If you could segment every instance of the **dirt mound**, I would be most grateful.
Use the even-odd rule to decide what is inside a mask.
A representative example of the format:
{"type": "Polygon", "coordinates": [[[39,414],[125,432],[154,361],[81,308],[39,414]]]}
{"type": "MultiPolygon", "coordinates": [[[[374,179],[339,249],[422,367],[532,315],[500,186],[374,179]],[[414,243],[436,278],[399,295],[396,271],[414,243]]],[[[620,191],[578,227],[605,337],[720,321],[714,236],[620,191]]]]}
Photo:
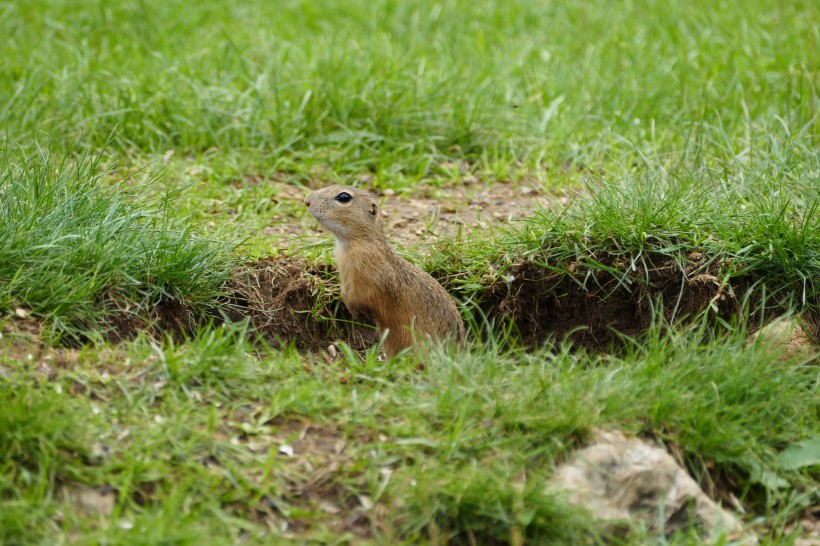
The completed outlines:
{"type": "Polygon", "coordinates": [[[665,319],[670,322],[695,315],[711,306],[716,316],[728,321],[742,309],[740,299],[750,285],[749,279],[734,278],[731,285],[722,285],[717,277],[719,266],[716,262],[706,262],[700,254],[692,256],[683,264],[667,256],[647,256],[635,265],[615,257],[596,260],[599,265],[593,266],[580,262],[565,264],[551,264],[548,268],[532,262],[524,262],[513,266],[505,277],[488,288],[483,297],[482,310],[488,318],[511,320],[527,345],[534,346],[549,338],[567,338],[577,344],[605,351],[623,335],[635,336],[648,328],[655,314],[652,308],[660,301],[665,319]]]}
{"type": "Polygon", "coordinates": [[[333,291],[338,285],[331,266],[307,267],[303,261],[284,258],[274,258],[247,264],[238,271],[228,288],[233,292],[228,319],[237,320],[246,316],[250,318],[253,326],[272,346],[281,346],[293,343],[300,349],[319,350],[324,349],[337,340],[343,340],[358,351],[374,344],[378,337],[374,328],[354,323],[350,314],[341,302],[338,294],[333,291]]]}

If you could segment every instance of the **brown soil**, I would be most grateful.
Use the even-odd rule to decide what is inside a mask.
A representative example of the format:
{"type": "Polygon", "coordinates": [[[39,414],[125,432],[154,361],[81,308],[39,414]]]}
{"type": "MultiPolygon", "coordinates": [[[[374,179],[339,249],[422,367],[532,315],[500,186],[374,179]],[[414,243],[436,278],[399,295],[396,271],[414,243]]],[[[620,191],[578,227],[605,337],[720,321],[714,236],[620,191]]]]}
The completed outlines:
{"type": "MultiPolygon", "coordinates": [[[[288,469],[287,473],[279,473],[284,479],[284,489],[281,493],[290,509],[284,509],[278,499],[268,496],[263,497],[255,507],[256,516],[265,523],[296,536],[309,532],[317,527],[317,523],[338,534],[349,533],[360,539],[372,536],[370,509],[372,505],[371,499],[358,496],[339,478],[345,474],[350,479],[350,473],[342,470],[354,464],[354,458],[347,448],[348,438],[344,431],[326,425],[290,420],[277,419],[271,424],[277,429],[271,438],[265,438],[265,445],[277,451],[282,468],[288,469]],[[295,507],[301,508],[301,512],[314,514],[310,516],[293,515],[295,507]]],[[[366,441],[361,438],[353,441],[366,441]]]]}
{"type": "Polygon", "coordinates": [[[511,320],[527,346],[535,346],[549,339],[567,339],[576,344],[599,350],[607,350],[618,344],[623,335],[634,336],[649,328],[654,315],[653,307],[661,306],[665,320],[671,322],[696,315],[710,307],[718,318],[728,321],[741,310],[741,298],[750,284],[750,279],[734,278],[731,285],[721,285],[717,277],[719,264],[705,262],[700,254],[692,253],[684,265],[666,256],[650,256],[641,260],[635,268],[614,258],[596,260],[613,268],[616,272],[603,271],[580,262],[565,264],[551,264],[553,271],[531,262],[524,262],[513,266],[504,280],[495,283],[486,290],[481,309],[490,318],[511,320]],[[554,269],[566,271],[555,274],[554,269]]]}
{"type": "Polygon", "coordinates": [[[127,306],[120,305],[112,300],[105,304],[108,308],[118,311],[109,315],[106,331],[106,336],[110,341],[117,342],[134,339],[141,332],[158,339],[169,335],[180,342],[185,335],[194,333],[196,327],[196,318],[192,310],[177,300],[169,299],[161,301],[149,309],[142,309],[138,312],[130,310],[127,306]]]}
{"type": "MultiPolygon", "coordinates": [[[[411,196],[400,197],[388,192],[384,195],[382,210],[386,230],[392,240],[402,247],[408,247],[443,237],[454,237],[460,232],[482,231],[523,218],[539,207],[552,206],[545,194],[530,186],[497,183],[490,186],[452,186],[411,196]]],[[[552,196],[558,203],[567,203],[568,196],[552,196]]]]}
{"type": "MultiPolygon", "coordinates": [[[[245,447],[251,452],[274,459],[275,477],[262,472],[247,475],[265,492],[252,507],[250,516],[278,533],[296,537],[324,528],[340,534],[349,533],[358,538],[369,538],[372,534],[372,525],[376,522],[372,499],[357,492],[368,489],[357,482],[360,471],[355,469],[359,464],[351,446],[372,443],[371,432],[354,428],[345,430],[336,425],[320,423],[299,418],[266,418],[268,409],[263,405],[250,405],[238,409],[216,434],[223,439],[245,447]]],[[[203,463],[209,467],[217,467],[221,465],[218,457],[208,457],[203,463]]],[[[238,513],[247,514],[245,506],[237,505],[238,513]]]]}
{"type": "Polygon", "coordinates": [[[292,343],[300,349],[320,350],[325,349],[335,341],[342,339],[358,351],[376,342],[377,334],[374,328],[353,323],[350,314],[333,291],[338,284],[330,267],[307,267],[303,261],[283,258],[275,258],[247,264],[238,271],[230,287],[234,293],[228,314],[228,319],[235,320],[248,316],[256,330],[273,346],[282,346],[292,343]]]}

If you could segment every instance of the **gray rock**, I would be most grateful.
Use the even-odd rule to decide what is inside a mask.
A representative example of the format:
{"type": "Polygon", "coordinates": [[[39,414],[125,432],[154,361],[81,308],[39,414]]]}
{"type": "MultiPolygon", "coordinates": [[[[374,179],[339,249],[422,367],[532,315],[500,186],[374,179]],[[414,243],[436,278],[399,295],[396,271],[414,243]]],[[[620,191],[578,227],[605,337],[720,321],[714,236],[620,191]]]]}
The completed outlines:
{"type": "MultiPolygon", "coordinates": [[[[734,515],[719,506],[706,495],[684,469],[680,467],[671,455],[661,448],[636,438],[628,438],[617,431],[599,431],[590,445],[575,452],[568,462],[558,467],[548,487],[551,492],[562,494],[573,504],[585,508],[598,519],[613,523],[639,524],[669,534],[693,524],[707,536],[716,537],[722,534],[731,535],[735,538],[744,530],[734,515]]],[[[740,542],[749,545],[758,543],[756,537],[751,534],[740,542]]]]}
{"type": "Polygon", "coordinates": [[[813,326],[808,322],[802,320],[798,317],[790,316],[782,316],[765,325],[751,336],[751,339],[761,338],[774,349],[779,351],[783,359],[798,358],[818,358],[820,348],[812,342],[810,332],[813,326]]]}

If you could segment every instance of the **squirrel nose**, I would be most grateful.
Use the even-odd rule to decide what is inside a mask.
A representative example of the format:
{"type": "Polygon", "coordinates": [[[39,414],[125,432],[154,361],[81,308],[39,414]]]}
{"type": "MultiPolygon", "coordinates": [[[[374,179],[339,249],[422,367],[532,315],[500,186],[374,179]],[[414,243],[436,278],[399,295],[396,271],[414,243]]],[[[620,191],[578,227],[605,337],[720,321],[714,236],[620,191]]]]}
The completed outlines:
{"type": "Polygon", "coordinates": [[[306,206],[309,207],[310,205],[311,204],[309,199],[307,197],[304,202],[305,202],[306,206]]]}

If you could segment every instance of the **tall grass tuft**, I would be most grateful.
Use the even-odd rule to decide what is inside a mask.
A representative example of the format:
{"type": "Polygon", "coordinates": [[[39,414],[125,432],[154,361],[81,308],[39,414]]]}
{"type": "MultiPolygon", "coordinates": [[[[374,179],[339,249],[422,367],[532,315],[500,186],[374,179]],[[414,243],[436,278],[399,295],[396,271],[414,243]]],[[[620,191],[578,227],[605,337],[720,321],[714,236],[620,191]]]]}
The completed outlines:
{"type": "Polygon", "coordinates": [[[163,212],[168,200],[146,198],[145,192],[126,190],[122,183],[106,186],[98,160],[84,155],[56,163],[44,152],[15,161],[6,158],[5,167],[0,173],[0,310],[20,306],[45,319],[53,334],[81,338],[102,330],[115,312],[141,313],[164,301],[174,300],[195,315],[214,303],[232,267],[231,246],[226,243],[199,238],[182,222],[168,220],[163,212]]]}
{"type": "Polygon", "coordinates": [[[578,261],[591,268],[608,271],[628,282],[625,271],[602,262],[614,257],[634,270],[642,271],[644,257],[663,255],[685,262],[694,254],[719,265],[720,281],[724,283],[735,277],[745,277],[772,302],[801,309],[820,307],[820,203],[817,192],[820,155],[804,142],[781,143],[774,137],[769,137],[781,147],[773,156],[741,161],[731,158],[670,170],[660,161],[649,162],[643,174],[625,173],[613,174],[602,180],[590,183],[570,205],[542,209],[522,223],[511,242],[520,253],[548,267],[578,261]]]}

